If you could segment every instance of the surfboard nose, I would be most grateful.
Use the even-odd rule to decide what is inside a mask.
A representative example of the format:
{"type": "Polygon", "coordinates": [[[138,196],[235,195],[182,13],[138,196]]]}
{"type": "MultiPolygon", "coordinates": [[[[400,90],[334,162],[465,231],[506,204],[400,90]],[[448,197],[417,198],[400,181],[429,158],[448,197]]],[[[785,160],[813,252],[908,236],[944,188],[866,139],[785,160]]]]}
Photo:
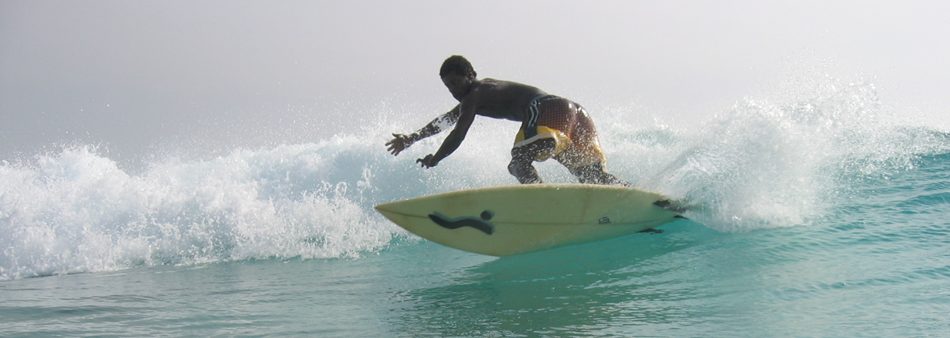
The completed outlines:
{"type": "Polygon", "coordinates": [[[405,210],[405,204],[408,202],[405,200],[400,200],[384,203],[378,204],[373,207],[378,212],[385,215],[388,214],[396,214],[400,213],[400,210],[405,210]]]}
{"type": "Polygon", "coordinates": [[[374,206],[374,208],[377,212],[381,214],[386,218],[398,224],[397,220],[400,214],[398,211],[398,201],[396,202],[392,202],[379,204],[374,206]]]}
{"type": "Polygon", "coordinates": [[[382,213],[391,211],[391,207],[387,207],[389,206],[387,205],[391,203],[386,203],[382,204],[379,204],[374,206],[374,209],[378,212],[382,213]]]}

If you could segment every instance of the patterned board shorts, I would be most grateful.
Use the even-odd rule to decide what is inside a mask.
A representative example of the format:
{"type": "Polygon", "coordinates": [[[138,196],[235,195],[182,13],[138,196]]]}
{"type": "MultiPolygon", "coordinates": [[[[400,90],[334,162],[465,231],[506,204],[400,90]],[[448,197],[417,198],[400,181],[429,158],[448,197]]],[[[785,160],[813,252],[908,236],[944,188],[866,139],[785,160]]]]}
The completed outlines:
{"type": "Polygon", "coordinates": [[[532,99],[526,112],[526,116],[514,142],[514,148],[522,147],[543,139],[555,139],[555,148],[537,155],[535,161],[544,161],[553,157],[571,168],[599,163],[605,164],[606,160],[599,143],[593,122],[584,109],[578,104],[566,99],[552,95],[543,95],[532,99]]]}

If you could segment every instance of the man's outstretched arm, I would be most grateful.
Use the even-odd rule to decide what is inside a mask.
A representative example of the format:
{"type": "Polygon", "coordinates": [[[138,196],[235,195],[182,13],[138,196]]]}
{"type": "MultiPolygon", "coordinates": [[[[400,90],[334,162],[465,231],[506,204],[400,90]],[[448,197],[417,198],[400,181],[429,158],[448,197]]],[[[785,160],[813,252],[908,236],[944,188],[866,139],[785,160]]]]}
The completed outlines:
{"type": "Polygon", "coordinates": [[[460,115],[460,105],[456,105],[453,109],[435,119],[419,130],[409,135],[393,133],[393,139],[385,144],[393,155],[398,155],[399,153],[418,141],[441,132],[456,124],[460,115]]]}
{"type": "Polygon", "coordinates": [[[461,144],[474,120],[475,116],[474,110],[469,107],[463,109],[458,118],[455,128],[443,142],[438,151],[434,154],[428,155],[416,161],[426,168],[430,168],[435,166],[443,159],[455,151],[461,144]]]}

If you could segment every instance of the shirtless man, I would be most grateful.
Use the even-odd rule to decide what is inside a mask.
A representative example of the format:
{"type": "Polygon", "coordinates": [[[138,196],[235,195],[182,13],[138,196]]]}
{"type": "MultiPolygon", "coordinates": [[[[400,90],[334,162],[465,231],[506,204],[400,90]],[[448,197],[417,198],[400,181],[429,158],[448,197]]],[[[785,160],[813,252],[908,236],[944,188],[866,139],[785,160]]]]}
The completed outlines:
{"type": "Polygon", "coordinates": [[[580,105],[569,100],[548,94],[536,87],[513,82],[490,79],[477,79],[475,70],[465,57],[454,55],[445,60],[440,70],[441,80],[459,104],[417,131],[408,135],[393,133],[394,138],[385,144],[393,155],[397,155],[417,141],[436,134],[451,126],[456,125],[436,153],[428,155],[416,161],[426,168],[433,167],[456,150],[464,139],[476,115],[519,122],[521,126],[511,151],[512,159],[507,168],[522,184],[543,183],[532,163],[553,158],[566,167],[581,183],[630,185],[605,171],[606,159],[600,147],[592,120],[580,105]]]}

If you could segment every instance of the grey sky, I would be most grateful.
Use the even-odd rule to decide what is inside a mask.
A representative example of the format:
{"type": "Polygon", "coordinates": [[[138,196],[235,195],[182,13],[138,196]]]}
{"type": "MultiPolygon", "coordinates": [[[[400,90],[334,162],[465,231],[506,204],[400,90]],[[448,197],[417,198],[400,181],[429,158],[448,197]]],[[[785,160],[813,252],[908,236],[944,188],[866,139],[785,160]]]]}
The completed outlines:
{"type": "Polygon", "coordinates": [[[590,109],[630,105],[641,107],[636,113],[661,117],[671,124],[695,125],[746,97],[768,90],[782,79],[806,71],[874,82],[883,102],[938,128],[950,127],[950,107],[945,93],[950,92],[949,3],[938,1],[408,1],[0,1],[0,159],[33,154],[44,147],[69,142],[103,144],[119,158],[133,158],[170,144],[200,143],[209,148],[314,140],[386,114],[408,118],[416,128],[454,104],[436,75],[441,61],[450,54],[463,54],[473,62],[480,75],[525,82],[581,102],[590,109]]]}

